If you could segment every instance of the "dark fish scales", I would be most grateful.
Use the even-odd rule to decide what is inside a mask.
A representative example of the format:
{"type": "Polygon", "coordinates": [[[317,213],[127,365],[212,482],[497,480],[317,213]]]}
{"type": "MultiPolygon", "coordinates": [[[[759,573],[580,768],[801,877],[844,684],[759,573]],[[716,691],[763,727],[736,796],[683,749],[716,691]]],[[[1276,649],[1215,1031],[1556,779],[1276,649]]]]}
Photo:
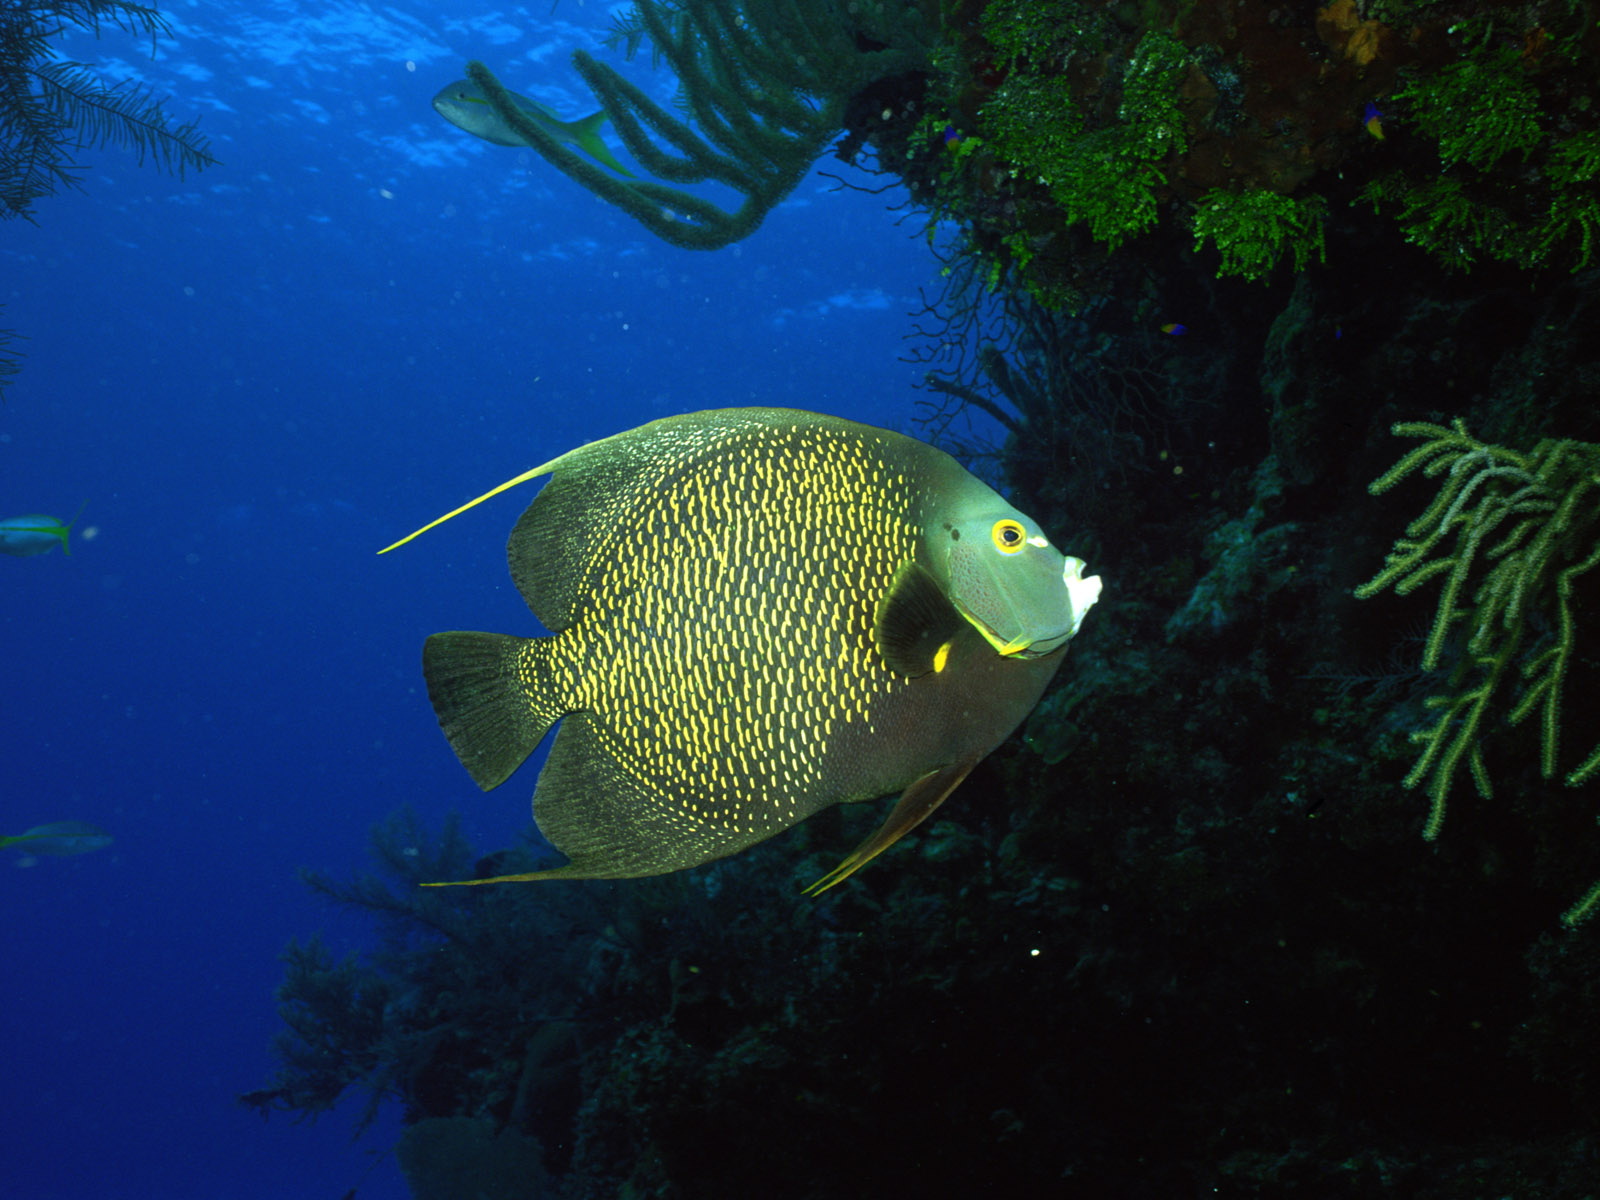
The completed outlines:
{"type": "Polygon", "coordinates": [[[546,473],[553,477],[519,520],[507,546],[512,575],[525,601],[553,636],[532,639],[469,631],[434,634],[424,644],[424,674],[443,732],[476,782],[486,790],[502,784],[558,720],[561,726],[533,797],[541,833],[571,860],[563,867],[501,879],[640,876],[674,871],[736,852],[835,804],[905,793],[882,827],[818,887],[836,883],[919,823],[1031,710],[1099,589],[1024,516],[944,453],[904,436],[821,415],[747,408],[674,417],[583,446],[491,492],[546,473]]]}

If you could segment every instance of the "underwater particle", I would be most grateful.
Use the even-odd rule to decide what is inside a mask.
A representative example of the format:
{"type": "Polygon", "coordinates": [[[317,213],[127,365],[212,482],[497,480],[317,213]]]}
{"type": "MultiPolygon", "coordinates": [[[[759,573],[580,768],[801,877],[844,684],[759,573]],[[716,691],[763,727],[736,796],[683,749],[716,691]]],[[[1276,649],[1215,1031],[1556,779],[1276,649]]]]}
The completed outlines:
{"type": "Polygon", "coordinates": [[[554,636],[533,639],[467,631],[435,634],[424,643],[424,675],[441,726],[465,768],[485,791],[504,783],[559,719],[561,726],[534,793],[540,832],[571,861],[555,869],[469,882],[660,875],[738,852],[832,805],[904,793],[881,827],[813,890],[841,881],[925,819],[1032,709],[1101,587],[1051,545],[1037,525],[941,451],[899,434],[798,410],[734,409],[671,417],[573,450],[480,497],[542,475],[553,478],[518,521],[508,544],[511,573],[528,606],[554,636]]]}

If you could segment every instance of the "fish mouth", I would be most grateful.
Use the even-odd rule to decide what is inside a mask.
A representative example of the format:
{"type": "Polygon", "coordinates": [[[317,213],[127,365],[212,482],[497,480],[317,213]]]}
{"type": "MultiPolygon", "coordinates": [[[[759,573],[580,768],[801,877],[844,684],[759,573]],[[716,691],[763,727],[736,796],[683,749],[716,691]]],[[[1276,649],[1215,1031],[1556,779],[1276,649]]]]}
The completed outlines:
{"type": "Polygon", "coordinates": [[[1085,578],[1082,573],[1086,564],[1079,558],[1066,556],[1063,574],[1063,581],[1068,597],[1070,624],[1066,637],[1070,638],[1076,634],[1086,613],[1099,599],[1103,585],[1101,578],[1097,575],[1085,578]]]}
{"type": "Polygon", "coordinates": [[[1067,630],[1059,635],[1034,642],[1022,656],[1037,657],[1052,653],[1061,648],[1077,634],[1088,611],[1098,601],[1103,585],[1100,576],[1083,577],[1084,561],[1067,555],[1063,571],[1063,583],[1067,594],[1068,610],[1067,630]]]}
{"type": "Polygon", "coordinates": [[[1037,635],[1006,638],[963,605],[956,605],[962,614],[984,637],[1001,657],[1025,660],[1040,658],[1056,652],[1076,635],[1088,610],[1097,602],[1104,584],[1098,575],[1085,578],[1082,574],[1085,564],[1080,558],[1066,556],[1062,579],[1067,599],[1066,620],[1060,628],[1037,635]]]}

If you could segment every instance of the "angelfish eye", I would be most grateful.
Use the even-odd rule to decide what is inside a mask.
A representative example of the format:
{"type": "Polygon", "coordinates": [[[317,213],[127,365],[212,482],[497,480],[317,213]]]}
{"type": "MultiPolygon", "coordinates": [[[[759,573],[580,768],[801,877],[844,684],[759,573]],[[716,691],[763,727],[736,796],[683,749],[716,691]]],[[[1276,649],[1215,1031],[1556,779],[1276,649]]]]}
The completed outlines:
{"type": "Polygon", "coordinates": [[[1015,554],[1022,550],[1026,544],[1026,532],[1021,524],[1011,519],[1001,519],[992,528],[991,534],[995,547],[1005,554],[1015,554]]]}

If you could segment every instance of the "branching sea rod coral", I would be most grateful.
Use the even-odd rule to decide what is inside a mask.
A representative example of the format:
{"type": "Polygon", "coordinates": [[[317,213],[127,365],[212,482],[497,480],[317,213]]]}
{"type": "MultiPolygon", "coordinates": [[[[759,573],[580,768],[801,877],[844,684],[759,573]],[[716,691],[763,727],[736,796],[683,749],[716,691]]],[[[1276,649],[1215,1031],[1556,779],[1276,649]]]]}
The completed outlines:
{"type": "Polygon", "coordinates": [[[181,175],[188,168],[197,169],[216,164],[194,122],[171,127],[163,110],[143,88],[122,84],[107,86],[85,66],[59,59],[56,40],[69,24],[98,34],[101,23],[156,40],[171,33],[168,23],[155,9],[123,0],[85,0],[78,4],[55,0],[19,0],[0,11],[0,218],[32,218],[33,202],[77,182],[78,174],[71,152],[92,146],[114,145],[135,150],[141,162],[148,154],[158,165],[181,175]]]}
{"type": "MultiPolygon", "coordinates": [[[[171,33],[167,21],[153,7],[117,0],[15,0],[0,7],[0,220],[19,217],[33,220],[34,203],[78,182],[79,172],[73,153],[88,147],[111,145],[136,151],[141,164],[147,155],[160,167],[179,174],[217,164],[194,123],[170,126],[165,112],[145,89],[131,84],[106,85],[85,65],[62,60],[57,53],[57,39],[69,25],[98,34],[102,24],[156,40],[171,33]]],[[[13,330],[0,330],[0,396],[18,369],[13,330]]]]}
{"type": "MultiPolygon", "coordinates": [[[[1396,424],[1395,435],[1427,439],[1370,486],[1379,495],[1414,473],[1444,478],[1432,502],[1395,543],[1383,570],[1355,591],[1363,599],[1390,587],[1403,595],[1434,579],[1443,580],[1436,614],[1421,662],[1426,671],[1454,662],[1447,691],[1426,701],[1437,721],[1411,736],[1424,749],[1404,781],[1407,787],[1424,786],[1433,805],[1423,833],[1430,840],[1439,833],[1451,784],[1464,761],[1484,798],[1493,792],[1480,744],[1486,716],[1501,706],[1512,724],[1540,715],[1540,774],[1549,779],[1558,773],[1562,699],[1578,636],[1572,596],[1580,578],[1600,564],[1600,444],[1545,438],[1527,454],[1472,438],[1458,418],[1450,428],[1422,422],[1396,424]],[[1551,627],[1528,649],[1523,643],[1543,621],[1551,627]],[[1503,698],[1518,674],[1522,679],[1514,701],[1503,698]]],[[[1600,774],[1599,744],[1564,775],[1574,787],[1600,774]]],[[[1600,898],[1600,887],[1566,915],[1569,923],[1582,919],[1600,898]]]]}
{"type": "Polygon", "coordinates": [[[873,82],[922,64],[930,35],[922,9],[914,5],[867,3],[845,10],[826,0],[639,0],[619,27],[618,37],[631,51],[645,36],[679,79],[681,105],[693,122],[673,116],[614,70],[579,50],[573,63],[605,110],[622,142],[648,172],[673,184],[719,183],[744,196],[732,211],[678,186],[621,179],[592,165],[562,145],[524,113],[483,63],[469,63],[467,73],[505,122],[547,161],[605,200],[624,210],[664,240],[689,249],[717,249],[748,235],[797,184],[844,125],[846,107],[856,94],[873,82]]]}

